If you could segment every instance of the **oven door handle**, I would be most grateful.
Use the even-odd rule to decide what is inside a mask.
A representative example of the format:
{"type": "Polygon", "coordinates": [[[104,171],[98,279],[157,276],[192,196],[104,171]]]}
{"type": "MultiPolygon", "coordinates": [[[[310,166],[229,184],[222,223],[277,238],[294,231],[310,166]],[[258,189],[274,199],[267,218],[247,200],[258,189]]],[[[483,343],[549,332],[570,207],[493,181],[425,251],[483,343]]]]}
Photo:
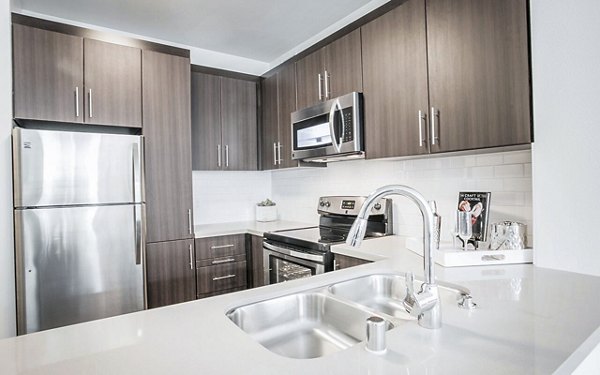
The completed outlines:
{"type": "MultiPolygon", "coordinates": [[[[340,152],[341,148],[341,144],[336,137],[334,119],[335,121],[335,114],[338,109],[342,112],[342,107],[340,103],[339,99],[335,99],[335,100],[331,107],[329,115],[329,124],[331,137],[333,146],[338,153],[340,152]]],[[[341,112],[342,128],[342,139],[345,130],[344,127],[345,125],[343,119],[343,114],[341,112]]]]}
{"type": "Polygon", "coordinates": [[[266,242],[263,242],[263,248],[279,253],[291,256],[296,258],[323,263],[323,257],[321,256],[296,251],[289,249],[276,246],[266,242]]]}

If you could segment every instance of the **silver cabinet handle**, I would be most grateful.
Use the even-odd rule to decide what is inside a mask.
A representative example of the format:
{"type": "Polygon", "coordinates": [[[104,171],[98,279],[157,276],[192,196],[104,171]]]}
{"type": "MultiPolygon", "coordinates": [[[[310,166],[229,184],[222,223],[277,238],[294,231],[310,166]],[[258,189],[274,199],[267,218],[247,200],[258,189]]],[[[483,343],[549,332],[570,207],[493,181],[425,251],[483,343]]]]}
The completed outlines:
{"type": "Polygon", "coordinates": [[[320,102],[323,98],[322,89],[322,76],[319,72],[318,77],[318,96],[320,102]]]}
{"type": "Polygon", "coordinates": [[[435,119],[438,113],[433,106],[432,108],[431,106],[431,116],[430,120],[431,126],[431,145],[435,145],[436,143],[436,139],[438,139],[435,134],[435,119]]]}
{"type": "Polygon", "coordinates": [[[227,279],[236,277],[236,275],[234,274],[229,274],[229,275],[217,277],[213,277],[212,279],[213,281],[217,281],[227,279]]]}
{"type": "Polygon", "coordinates": [[[92,89],[89,89],[89,117],[92,118],[93,116],[93,98],[92,89]]]}
{"type": "Polygon", "coordinates": [[[235,258],[226,258],[228,259],[216,260],[212,261],[211,265],[212,264],[214,265],[219,264],[228,263],[236,261],[235,260],[235,258]]]}
{"type": "Polygon", "coordinates": [[[222,161],[221,160],[221,146],[219,143],[217,146],[218,157],[217,162],[218,160],[218,166],[220,169],[222,161]]]}
{"type": "Polygon", "coordinates": [[[277,151],[278,163],[280,166],[282,161],[281,154],[281,148],[282,146],[280,142],[278,142],[277,145],[277,151]]]}
{"type": "Polygon", "coordinates": [[[229,167],[229,146],[227,145],[225,145],[225,166],[228,167],[229,167]]]}
{"type": "Polygon", "coordinates": [[[324,73],[325,87],[325,98],[326,100],[330,98],[331,94],[330,89],[330,76],[327,70],[326,69],[324,73]]]}
{"type": "Polygon", "coordinates": [[[80,87],[76,86],[75,91],[75,109],[76,117],[79,117],[80,113],[79,106],[79,88],[80,87]]]}
{"type": "Polygon", "coordinates": [[[422,147],[423,147],[425,141],[423,137],[423,121],[425,120],[425,116],[421,110],[418,111],[418,115],[419,135],[419,146],[422,147]]]}
{"type": "Polygon", "coordinates": [[[193,254],[193,248],[192,244],[189,245],[189,249],[190,269],[192,270],[194,269],[193,254]]]}
{"type": "Polygon", "coordinates": [[[193,223],[192,209],[188,209],[188,226],[189,234],[193,234],[193,226],[192,221],[193,223]]]}
{"type": "Polygon", "coordinates": [[[273,165],[277,165],[277,144],[275,141],[273,144],[273,165]]]}
{"type": "Polygon", "coordinates": [[[211,250],[216,250],[220,249],[236,247],[235,246],[234,244],[228,244],[226,245],[215,245],[210,247],[211,250]]]}

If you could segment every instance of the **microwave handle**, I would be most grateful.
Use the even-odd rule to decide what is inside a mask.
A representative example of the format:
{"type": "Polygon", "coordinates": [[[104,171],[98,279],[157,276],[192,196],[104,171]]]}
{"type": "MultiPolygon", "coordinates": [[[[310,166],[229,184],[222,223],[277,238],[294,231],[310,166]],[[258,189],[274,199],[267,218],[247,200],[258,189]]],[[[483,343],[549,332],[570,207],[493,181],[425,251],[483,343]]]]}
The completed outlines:
{"type": "MultiPolygon", "coordinates": [[[[342,109],[340,102],[339,104],[339,99],[336,99],[332,105],[330,110],[329,117],[329,123],[330,131],[332,142],[332,144],[339,154],[341,148],[341,144],[339,143],[335,133],[334,124],[335,114],[338,109],[341,113],[342,109]]],[[[343,120],[343,112],[342,114],[342,137],[345,132],[345,124],[343,120]]]]}

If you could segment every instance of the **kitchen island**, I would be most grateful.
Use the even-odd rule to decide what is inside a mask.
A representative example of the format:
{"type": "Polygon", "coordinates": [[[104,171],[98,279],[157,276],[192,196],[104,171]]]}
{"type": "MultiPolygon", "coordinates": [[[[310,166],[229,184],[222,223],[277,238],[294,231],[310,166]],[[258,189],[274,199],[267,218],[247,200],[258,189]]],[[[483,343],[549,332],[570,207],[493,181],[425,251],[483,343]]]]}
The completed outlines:
{"type": "Polygon", "coordinates": [[[600,278],[539,268],[529,265],[514,265],[450,268],[436,267],[437,279],[468,287],[479,308],[465,311],[453,305],[443,305],[443,327],[439,330],[428,330],[411,321],[387,332],[388,352],[384,355],[376,355],[366,352],[363,343],[327,356],[305,360],[287,358],[273,353],[256,342],[228,319],[225,314],[234,307],[327,285],[370,274],[413,271],[417,277],[422,274],[422,258],[405,249],[403,237],[392,236],[365,241],[359,250],[340,245],[332,247],[334,252],[376,262],[313,277],[117,317],[79,324],[0,341],[0,374],[166,374],[390,374],[547,374],[558,370],[569,374],[586,355],[580,351],[594,347],[599,335],[593,335],[600,325],[600,278]]]}

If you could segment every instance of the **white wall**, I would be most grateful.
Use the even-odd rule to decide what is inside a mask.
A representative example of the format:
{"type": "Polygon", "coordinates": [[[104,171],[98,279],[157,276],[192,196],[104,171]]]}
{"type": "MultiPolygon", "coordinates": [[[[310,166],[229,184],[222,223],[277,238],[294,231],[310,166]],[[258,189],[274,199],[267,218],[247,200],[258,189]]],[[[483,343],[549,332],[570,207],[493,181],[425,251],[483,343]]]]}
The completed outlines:
{"type": "MultiPolygon", "coordinates": [[[[461,156],[447,156],[432,158],[408,160],[368,160],[331,163],[325,168],[274,171],[272,178],[272,190],[273,198],[278,204],[280,214],[284,219],[318,223],[317,207],[318,197],[324,195],[366,195],[378,187],[388,184],[404,184],[415,188],[424,194],[426,198],[436,200],[442,219],[442,240],[451,241],[450,231],[452,212],[456,207],[459,191],[492,191],[490,217],[491,222],[507,219],[521,221],[528,225],[528,230],[532,225],[531,165],[531,151],[516,151],[481,155],[461,156]]],[[[394,199],[394,232],[400,235],[422,236],[422,219],[416,206],[405,198],[398,197],[394,199]]]]}
{"type": "Polygon", "coordinates": [[[0,128],[0,182],[0,230],[0,338],[15,336],[16,324],[14,277],[14,258],[12,213],[13,209],[12,196],[12,169],[11,146],[12,110],[11,30],[10,23],[10,0],[0,0],[0,128]]]}
{"type": "Polygon", "coordinates": [[[239,171],[235,172],[193,171],[194,212],[194,225],[225,222],[250,221],[255,219],[254,204],[271,197],[271,172],[247,172],[239,171]]]}
{"type": "Polygon", "coordinates": [[[536,240],[535,265],[600,276],[600,250],[598,245],[600,224],[600,44],[600,0],[531,0],[531,17],[535,143],[533,151],[533,186],[535,226],[534,231],[536,240]]]}

